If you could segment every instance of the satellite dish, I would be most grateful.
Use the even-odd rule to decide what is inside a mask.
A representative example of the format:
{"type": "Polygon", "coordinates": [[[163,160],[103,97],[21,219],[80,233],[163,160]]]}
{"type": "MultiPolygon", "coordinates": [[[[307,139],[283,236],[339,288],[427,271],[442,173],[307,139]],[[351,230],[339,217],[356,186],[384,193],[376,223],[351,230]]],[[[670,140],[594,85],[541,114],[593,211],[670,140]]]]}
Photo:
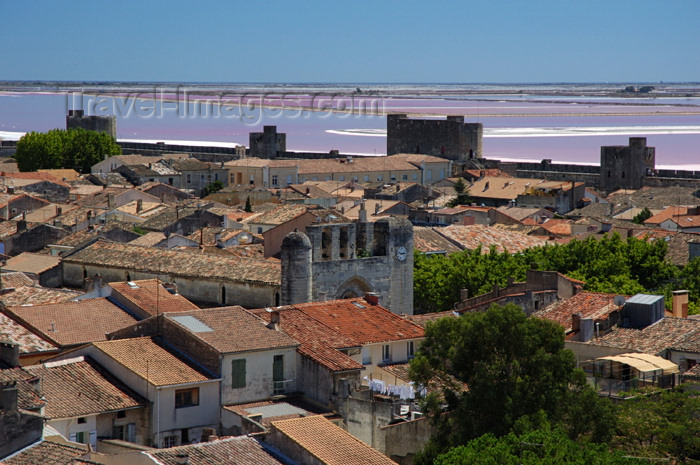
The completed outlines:
{"type": "Polygon", "coordinates": [[[626,301],[625,297],[620,295],[616,296],[615,296],[613,301],[615,305],[620,306],[624,305],[626,301]]]}

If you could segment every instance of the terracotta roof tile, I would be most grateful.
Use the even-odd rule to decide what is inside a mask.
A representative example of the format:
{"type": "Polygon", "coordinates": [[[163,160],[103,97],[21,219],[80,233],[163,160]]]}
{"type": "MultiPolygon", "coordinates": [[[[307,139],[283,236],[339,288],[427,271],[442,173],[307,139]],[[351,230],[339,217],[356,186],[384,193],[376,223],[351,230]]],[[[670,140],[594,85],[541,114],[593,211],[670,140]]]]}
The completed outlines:
{"type": "Polygon", "coordinates": [[[41,391],[48,404],[44,409],[44,415],[51,419],[75,417],[146,406],[148,402],[110,374],[90,358],[85,359],[81,358],[73,361],[57,362],[30,366],[26,368],[28,372],[41,378],[41,391]]]}
{"type": "Polygon", "coordinates": [[[204,254],[190,254],[176,251],[142,247],[99,240],[93,244],[64,258],[63,261],[69,263],[93,264],[156,274],[183,276],[194,276],[212,279],[222,279],[237,282],[244,282],[270,284],[280,284],[281,270],[279,263],[263,260],[221,257],[204,254]]]}
{"type": "Polygon", "coordinates": [[[667,349],[675,349],[683,351],[700,353],[700,320],[673,318],[666,317],[643,329],[616,328],[611,332],[591,341],[591,343],[607,346],[629,349],[656,355],[667,349]]]}
{"type": "Polygon", "coordinates": [[[98,342],[93,343],[93,346],[113,359],[138,376],[156,386],[174,385],[207,381],[211,379],[202,369],[188,363],[177,355],[166,344],[154,337],[135,338],[98,342]]]}
{"type": "Polygon", "coordinates": [[[114,291],[136,307],[151,315],[158,313],[175,312],[182,312],[196,310],[200,310],[197,306],[179,294],[171,294],[163,285],[159,280],[154,279],[125,282],[113,282],[108,284],[114,291]]]}
{"type": "Polygon", "coordinates": [[[3,269],[0,275],[0,288],[3,289],[14,288],[24,286],[31,286],[35,284],[34,280],[33,280],[25,274],[21,272],[6,272],[3,269]]]}
{"type": "Polygon", "coordinates": [[[36,285],[26,286],[17,287],[12,291],[0,296],[0,301],[4,305],[8,307],[26,305],[38,305],[64,302],[78,297],[81,293],[76,291],[65,289],[59,289],[47,288],[36,285]]]}
{"type": "Polygon", "coordinates": [[[533,316],[556,322],[563,326],[567,333],[572,330],[572,315],[576,313],[581,313],[583,318],[592,318],[596,320],[606,319],[610,313],[620,310],[620,306],[614,304],[613,301],[617,294],[601,293],[582,291],[568,299],[556,302],[539,311],[535,312],[533,316]]]}
{"type": "Polygon", "coordinates": [[[294,306],[310,317],[324,324],[353,341],[355,346],[368,344],[419,338],[425,337],[421,327],[378,305],[372,305],[362,298],[349,299],[300,304],[294,306]]]}
{"type": "Polygon", "coordinates": [[[0,313],[0,342],[9,341],[13,342],[19,345],[20,354],[34,354],[44,352],[48,352],[59,351],[56,346],[43,339],[4,314],[0,313]]]}
{"type": "Polygon", "coordinates": [[[296,419],[276,421],[271,424],[273,435],[277,432],[283,435],[314,456],[322,463],[328,465],[395,465],[396,463],[378,451],[353,436],[324,417],[319,415],[296,419]]]}
{"type": "Polygon", "coordinates": [[[484,176],[493,177],[508,178],[513,177],[505,172],[499,169],[487,169],[483,170],[466,170],[467,173],[476,178],[481,177],[483,171],[484,176]]]}
{"type": "Polygon", "coordinates": [[[164,316],[172,322],[188,329],[196,337],[200,339],[221,353],[231,353],[264,350],[299,346],[298,342],[283,332],[268,328],[263,321],[241,307],[237,306],[231,306],[202,310],[181,312],[164,316]],[[205,331],[198,331],[192,328],[202,324],[209,328],[205,331]],[[230,337],[234,332],[237,337],[230,337]]]}
{"type": "Polygon", "coordinates": [[[507,231],[497,228],[481,225],[451,225],[446,227],[434,228],[436,232],[459,244],[466,249],[475,249],[480,245],[482,248],[482,253],[488,253],[491,246],[495,246],[497,251],[502,252],[506,250],[511,253],[516,253],[528,248],[545,245],[547,242],[545,239],[507,231]]]}
{"type": "Polygon", "coordinates": [[[10,383],[15,382],[18,394],[18,408],[23,410],[36,411],[40,409],[46,405],[46,401],[42,398],[42,394],[39,387],[40,380],[32,373],[21,367],[14,367],[16,368],[0,369],[0,383],[10,383]]]}
{"type": "Polygon", "coordinates": [[[88,454],[87,450],[80,448],[56,443],[49,441],[43,440],[37,444],[3,460],[3,464],[8,465],[68,465],[72,464],[74,459],[80,458],[88,454]]]}
{"type": "Polygon", "coordinates": [[[159,243],[165,240],[166,236],[161,232],[149,232],[133,240],[128,242],[131,245],[150,247],[156,246],[159,243]]]}
{"type": "Polygon", "coordinates": [[[671,206],[666,208],[660,212],[644,221],[644,224],[648,226],[654,226],[658,225],[667,220],[671,219],[675,219],[684,215],[687,215],[689,207],[684,206],[671,206]]]}
{"type": "MultiPolygon", "coordinates": [[[[359,370],[363,369],[362,365],[337,349],[360,347],[354,340],[338,332],[324,324],[310,317],[294,306],[287,306],[275,308],[280,314],[280,329],[302,344],[296,349],[301,354],[315,361],[327,369],[334,372],[340,371],[359,370]]],[[[251,312],[266,321],[270,321],[270,313],[263,309],[251,310],[251,312]]]]}
{"type": "Polygon", "coordinates": [[[428,323],[445,317],[454,318],[460,316],[454,312],[450,310],[450,311],[437,312],[422,314],[410,315],[406,315],[405,318],[418,325],[424,328],[428,323]]]}
{"type": "Polygon", "coordinates": [[[247,218],[243,220],[243,223],[253,224],[278,225],[285,223],[305,213],[308,209],[307,205],[299,204],[284,204],[273,209],[247,218]]]}
{"type": "Polygon", "coordinates": [[[38,274],[56,267],[60,265],[60,257],[46,254],[41,254],[26,252],[20,254],[9,259],[4,265],[4,269],[27,273],[38,274]]]}
{"type": "Polygon", "coordinates": [[[106,339],[105,334],[127,326],[136,322],[135,318],[104,298],[31,306],[20,306],[8,307],[5,311],[8,315],[25,323],[44,338],[60,346],[68,346],[106,339]]]}
{"type": "Polygon", "coordinates": [[[447,254],[463,250],[430,227],[420,227],[414,226],[414,248],[421,252],[432,252],[445,251],[447,254]]]}
{"type": "Polygon", "coordinates": [[[571,220],[559,219],[550,219],[541,224],[545,230],[553,234],[561,236],[570,236],[572,232],[571,220]]]}
{"type": "Polygon", "coordinates": [[[188,465],[288,465],[288,461],[278,459],[278,454],[271,451],[262,443],[251,437],[245,436],[238,436],[199,444],[182,446],[159,450],[148,451],[144,453],[154,458],[161,465],[178,465],[178,454],[185,454],[189,456],[188,465]]]}

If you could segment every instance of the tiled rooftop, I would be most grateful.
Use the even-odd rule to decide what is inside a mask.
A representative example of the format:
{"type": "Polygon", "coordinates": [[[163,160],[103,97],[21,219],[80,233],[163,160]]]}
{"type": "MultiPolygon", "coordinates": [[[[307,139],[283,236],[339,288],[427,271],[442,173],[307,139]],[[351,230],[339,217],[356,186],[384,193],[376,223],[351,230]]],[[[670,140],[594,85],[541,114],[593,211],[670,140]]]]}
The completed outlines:
{"type": "Polygon", "coordinates": [[[289,465],[288,461],[279,459],[277,454],[273,453],[260,442],[250,436],[238,436],[204,443],[175,447],[166,449],[144,452],[162,465],[175,465],[179,464],[177,456],[185,453],[189,458],[188,465],[289,465]]]}
{"type": "Polygon", "coordinates": [[[0,274],[0,289],[14,288],[24,286],[29,286],[34,285],[34,280],[33,280],[25,274],[21,272],[6,272],[4,269],[0,274]]]}
{"type": "Polygon", "coordinates": [[[45,254],[41,254],[26,252],[24,252],[7,260],[3,268],[7,270],[22,272],[26,273],[39,274],[43,272],[56,267],[60,265],[60,257],[45,254]]]}
{"type": "Polygon", "coordinates": [[[167,238],[162,232],[149,232],[129,242],[130,245],[134,245],[148,247],[153,247],[167,238]]]}
{"type": "Polygon", "coordinates": [[[47,403],[43,414],[51,419],[77,417],[94,414],[133,408],[147,405],[147,401],[131,390],[91,359],[87,358],[73,361],[58,362],[29,366],[25,369],[30,373],[41,378],[41,392],[47,403]]]}
{"type": "Polygon", "coordinates": [[[19,319],[30,325],[32,329],[46,339],[60,346],[68,346],[96,341],[105,340],[105,334],[127,326],[134,323],[136,319],[104,298],[98,298],[52,304],[8,307],[5,311],[10,317],[19,319]]]}
{"type": "Polygon", "coordinates": [[[57,347],[40,337],[2,313],[0,313],[0,341],[10,341],[19,345],[20,354],[34,354],[44,352],[58,351],[57,347]]]}
{"type": "Polygon", "coordinates": [[[544,214],[548,216],[552,216],[552,214],[544,209],[538,208],[512,207],[508,206],[502,206],[497,208],[497,210],[519,221],[521,221],[531,216],[536,215],[544,214]]]}
{"type": "MultiPolygon", "coordinates": [[[[287,306],[274,309],[280,312],[280,329],[302,344],[297,349],[300,354],[312,359],[327,369],[334,372],[338,371],[359,370],[363,369],[362,365],[338,350],[346,348],[359,347],[356,341],[338,332],[324,324],[312,318],[294,306],[287,306]]],[[[264,308],[250,311],[268,323],[271,315],[264,308]]]]}
{"type": "Polygon", "coordinates": [[[424,337],[424,333],[421,327],[378,305],[373,305],[362,298],[348,299],[293,305],[310,317],[326,325],[354,342],[354,346],[376,343],[405,340],[424,337]]]}
{"type": "Polygon", "coordinates": [[[317,415],[303,418],[277,421],[271,423],[273,431],[277,431],[310,453],[322,463],[328,465],[395,465],[396,463],[387,457],[322,416],[317,415]]]}
{"type": "Polygon", "coordinates": [[[184,312],[167,315],[167,319],[190,330],[193,336],[199,338],[221,353],[231,353],[264,350],[299,346],[298,342],[283,332],[268,328],[265,323],[241,307],[236,306],[184,312]],[[203,323],[210,330],[200,331],[195,330],[203,323]],[[236,338],[232,336],[235,332],[236,338]]]}
{"type": "Polygon", "coordinates": [[[454,318],[458,317],[458,314],[450,310],[451,311],[436,312],[423,314],[407,315],[404,317],[416,324],[424,328],[428,323],[445,317],[454,318]]]}
{"type": "Polygon", "coordinates": [[[263,260],[236,258],[228,259],[224,257],[201,254],[189,254],[176,251],[142,247],[125,244],[98,241],[93,244],[63,259],[64,262],[99,265],[158,274],[181,276],[193,276],[211,279],[222,279],[237,282],[245,282],[269,284],[280,284],[281,270],[279,263],[263,260]]]}
{"type": "Polygon", "coordinates": [[[433,252],[444,251],[448,254],[462,250],[453,243],[430,227],[420,227],[414,226],[414,248],[421,252],[433,252]]]}
{"type": "Polygon", "coordinates": [[[308,207],[302,204],[283,204],[271,210],[247,218],[242,222],[250,224],[280,225],[301,215],[307,211],[308,207]]]}
{"type": "Polygon", "coordinates": [[[0,383],[16,382],[18,398],[18,408],[24,410],[32,411],[36,412],[47,404],[43,397],[38,385],[38,380],[36,376],[22,367],[16,367],[14,368],[0,369],[0,383]]]}
{"type": "Polygon", "coordinates": [[[482,253],[488,253],[491,246],[495,246],[497,251],[502,252],[506,250],[511,253],[517,253],[528,248],[545,245],[548,242],[543,238],[524,235],[522,234],[505,231],[501,229],[482,225],[451,225],[446,227],[434,228],[436,232],[459,244],[466,249],[475,249],[480,245],[482,248],[482,253]]]}
{"type": "Polygon", "coordinates": [[[74,459],[77,459],[87,455],[87,450],[80,448],[44,440],[31,447],[23,450],[9,458],[4,459],[2,463],[6,465],[72,465],[74,459]]]}
{"type": "Polygon", "coordinates": [[[162,386],[209,381],[210,377],[200,368],[190,364],[178,356],[163,343],[156,338],[148,337],[135,338],[98,342],[92,343],[96,348],[110,357],[138,376],[156,386],[162,386]]]}
{"type": "Polygon", "coordinates": [[[559,236],[570,236],[572,233],[572,225],[570,220],[560,219],[549,219],[542,224],[543,228],[550,233],[559,236]]]}
{"type": "Polygon", "coordinates": [[[700,353],[700,320],[665,317],[659,321],[643,329],[617,328],[599,338],[593,339],[590,343],[635,350],[656,355],[667,349],[673,349],[690,352],[700,353]]]}
{"type": "Polygon", "coordinates": [[[609,314],[620,309],[620,306],[614,304],[613,301],[617,294],[611,294],[582,291],[568,299],[555,302],[545,308],[534,313],[533,316],[556,322],[563,326],[567,333],[572,330],[572,315],[576,313],[581,313],[583,318],[592,318],[595,320],[606,319],[609,314]]]}
{"type": "Polygon", "coordinates": [[[419,169],[414,165],[424,159],[428,162],[438,161],[444,163],[446,160],[435,157],[420,155],[400,155],[384,156],[386,157],[354,157],[349,164],[345,159],[321,159],[273,160],[253,158],[246,158],[225,163],[229,167],[253,167],[288,168],[297,167],[299,175],[304,175],[324,173],[351,173],[367,171],[409,171],[419,169]]]}
{"type": "Polygon", "coordinates": [[[70,300],[82,294],[76,291],[65,289],[59,289],[47,288],[36,285],[26,286],[17,287],[13,290],[0,296],[0,302],[7,307],[27,305],[38,305],[63,302],[70,300]]]}
{"type": "Polygon", "coordinates": [[[179,294],[171,294],[157,279],[150,279],[127,282],[113,282],[108,284],[114,291],[135,306],[152,315],[157,313],[176,312],[199,310],[197,306],[179,294]]]}
{"type": "Polygon", "coordinates": [[[524,178],[513,178],[491,177],[487,176],[475,181],[469,190],[471,196],[506,200],[515,200],[520,195],[531,189],[549,191],[568,190],[572,187],[570,182],[552,181],[524,178]]]}

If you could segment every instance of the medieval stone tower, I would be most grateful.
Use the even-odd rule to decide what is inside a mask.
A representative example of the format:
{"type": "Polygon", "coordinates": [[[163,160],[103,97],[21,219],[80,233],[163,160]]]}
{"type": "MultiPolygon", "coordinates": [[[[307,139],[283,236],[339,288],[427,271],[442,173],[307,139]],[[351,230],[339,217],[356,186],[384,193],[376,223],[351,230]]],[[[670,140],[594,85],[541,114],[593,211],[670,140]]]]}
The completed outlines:
{"type": "Polygon", "coordinates": [[[117,132],[116,129],[116,116],[85,116],[83,110],[69,110],[66,119],[66,129],[81,128],[88,130],[100,132],[105,132],[116,139],[117,132]]]}
{"type": "Polygon", "coordinates": [[[286,151],[286,133],[277,133],[277,126],[263,126],[263,132],[253,132],[249,133],[250,157],[267,158],[273,158],[277,157],[278,153],[286,151]]]}
{"type": "Polygon", "coordinates": [[[620,189],[638,189],[642,187],[645,176],[650,175],[655,169],[655,147],[646,147],[646,137],[629,137],[629,146],[601,146],[600,177],[600,189],[607,193],[620,189]]]}
{"type": "Polygon", "coordinates": [[[413,226],[406,218],[389,217],[372,222],[322,224],[307,226],[306,234],[296,231],[288,234],[283,241],[281,254],[282,276],[281,305],[355,297],[371,292],[379,293],[379,303],[395,313],[413,315],[413,226]]]}
{"type": "Polygon", "coordinates": [[[404,114],[389,114],[387,118],[387,156],[399,153],[416,153],[436,156],[452,160],[463,161],[473,158],[482,158],[483,125],[479,123],[464,123],[464,116],[449,116],[444,120],[411,119],[404,114]]]}

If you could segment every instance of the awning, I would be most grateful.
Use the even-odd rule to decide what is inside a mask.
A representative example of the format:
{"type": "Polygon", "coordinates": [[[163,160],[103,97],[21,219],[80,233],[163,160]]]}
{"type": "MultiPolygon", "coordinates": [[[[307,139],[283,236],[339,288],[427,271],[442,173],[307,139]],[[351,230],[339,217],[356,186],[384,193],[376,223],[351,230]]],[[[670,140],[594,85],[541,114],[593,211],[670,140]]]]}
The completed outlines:
{"type": "Polygon", "coordinates": [[[636,369],[641,372],[651,372],[659,370],[662,370],[664,375],[678,373],[680,368],[675,363],[657,356],[643,353],[626,353],[613,356],[601,357],[595,360],[607,360],[614,361],[626,364],[636,369]]]}

